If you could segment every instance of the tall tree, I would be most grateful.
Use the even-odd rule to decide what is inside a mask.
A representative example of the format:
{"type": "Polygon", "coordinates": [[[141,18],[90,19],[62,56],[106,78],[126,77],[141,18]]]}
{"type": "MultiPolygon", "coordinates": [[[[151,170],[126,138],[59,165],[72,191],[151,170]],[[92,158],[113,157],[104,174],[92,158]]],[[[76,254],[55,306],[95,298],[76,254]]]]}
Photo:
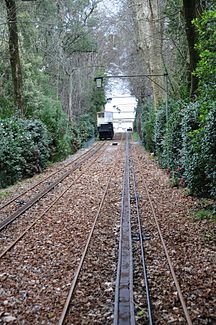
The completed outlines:
{"type": "Polygon", "coordinates": [[[190,93],[191,97],[195,97],[194,96],[198,87],[198,81],[197,77],[193,75],[194,70],[195,71],[199,58],[198,52],[197,51],[195,47],[195,43],[197,42],[197,35],[195,27],[191,20],[195,19],[197,16],[197,8],[196,8],[199,1],[195,0],[183,0],[184,17],[185,17],[186,32],[188,44],[189,53],[190,71],[190,93]]]}
{"type": "Polygon", "coordinates": [[[164,68],[162,56],[163,35],[163,26],[161,18],[161,13],[163,2],[159,4],[158,0],[144,1],[140,2],[139,0],[128,0],[128,2],[132,8],[134,20],[136,28],[137,38],[137,46],[139,50],[142,54],[143,59],[143,63],[147,69],[147,74],[153,75],[150,78],[153,92],[154,106],[156,107],[160,101],[164,100],[165,96],[165,91],[164,80],[163,76],[164,72],[164,68]]]}
{"type": "Polygon", "coordinates": [[[23,87],[22,72],[20,60],[19,49],[18,33],[17,24],[16,5],[15,0],[5,0],[7,11],[7,21],[9,33],[9,46],[10,58],[12,74],[14,89],[14,91],[15,103],[19,110],[21,116],[25,115],[24,114],[24,106],[23,87]]]}

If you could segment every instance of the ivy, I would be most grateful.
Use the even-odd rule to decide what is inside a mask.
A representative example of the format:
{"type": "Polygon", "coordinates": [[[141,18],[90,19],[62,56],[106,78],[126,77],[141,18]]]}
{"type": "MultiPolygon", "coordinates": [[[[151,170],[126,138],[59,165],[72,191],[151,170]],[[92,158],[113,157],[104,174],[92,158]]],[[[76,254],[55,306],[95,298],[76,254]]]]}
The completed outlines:
{"type": "Polygon", "coordinates": [[[213,99],[216,97],[215,83],[216,81],[215,77],[216,75],[216,67],[215,63],[216,59],[216,49],[215,45],[216,33],[216,5],[212,4],[209,9],[205,11],[199,19],[195,19],[193,22],[197,29],[199,37],[198,44],[197,42],[196,47],[199,53],[200,59],[197,67],[195,71],[195,75],[199,78],[200,82],[199,83],[199,88],[200,96],[213,99]]]}

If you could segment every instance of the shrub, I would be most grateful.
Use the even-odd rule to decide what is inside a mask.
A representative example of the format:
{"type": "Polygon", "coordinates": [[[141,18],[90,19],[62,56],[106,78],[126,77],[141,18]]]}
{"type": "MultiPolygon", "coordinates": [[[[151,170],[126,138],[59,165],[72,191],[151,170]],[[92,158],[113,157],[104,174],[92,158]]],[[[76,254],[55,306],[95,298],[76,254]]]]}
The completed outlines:
{"type": "Polygon", "coordinates": [[[182,160],[182,120],[184,112],[185,102],[179,101],[172,105],[172,112],[169,117],[168,122],[166,125],[166,128],[164,132],[164,137],[162,142],[163,150],[161,154],[161,163],[163,167],[167,168],[173,178],[173,182],[177,185],[184,185],[183,171],[184,171],[182,160]]]}
{"type": "Polygon", "coordinates": [[[209,112],[206,118],[206,123],[204,131],[204,135],[202,139],[202,145],[201,143],[202,152],[205,162],[205,172],[209,186],[210,194],[213,198],[216,198],[216,107],[215,102],[212,102],[212,106],[213,106],[209,112]]]}
{"type": "Polygon", "coordinates": [[[49,110],[47,106],[41,113],[41,118],[47,125],[47,129],[42,122],[38,120],[25,120],[13,118],[0,119],[0,137],[1,141],[0,154],[0,187],[5,187],[13,184],[17,181],[25,177],[30,177],[39,172],[47,166],[49,160],[54,161],[61,159],[72,153],[76,152],[86,140],[94,135],[94,121],[92,117],[88,115],[83,116],[78,122],[74,122],[69,124],[63,112],[57,108],[49,110]]]}
{"type": "Polygon", "coordinates": [[[51,138],[50,149],[51,147],[51,161],[57,161],[64,158],[72,152],[70,128],[66,114],[62,110],[59,102],[50,98],[46,96],[42,96],[40,105],[40,109],[34,113],[34,116],[38,117],[46,126],[51,138]]]}
{"type": "Polygon", "coordinates": [[[1,140],[0,155],[0,186],[3,187],[10,185],[24,177],[31,176],[45,168],[48,162],[50,152],[49,149],[49,137],[46,129],[40,121],[26,120],[11,118],[0,120],[0,136],[1,140]]]}
{"type": "Polygon", "coordinates": [[[186,102],[179,101],[169,106],[170,115],[167,124],[165,117],[165,107],[162,105],[156,115],[154,134],[155,150],[159,163],[162,167],[167,169],[168,174],[172,177],[172,182],[176,185],[187,186],[192,194],[206,196],[216,197],[216,108],[215,101],[202,99],[187,105],[186,102]]]}
{"type": "Polygon", "coordinates": [[[71,147],[72,153],[74,153],[81,147],[82,143],[82,141],[80,133],[79,126],[77,122],[73,122],[70,126],[71,143],[71,147]]]}
{"type": "Polygon", "coordinates": [[[155,113],[153,106],[149,104],[145,104],[143,107],[142,118],[142,136],[144,147],[148,150],[152,152],[156,151],[155,150],[154,135],[155,113]]]}
{"type": "Polygon", "coordinates": [[[80,133],[82,143],[86,141],[94,135],[95,131],[95,124],[93,116],[89,114],[84,114],[86,115],[82,115],[79,119],[79,123],[78,121],[80,133]]]}
{"type": "Polygon", "coordinates": [[[155,153],[157,156],[160,164],[164,167],[166,167],[166,165],[164,165],[162,161],[162,157],[164,149],[164,138],[166,127],[166,109],[165,105],[161,105],[163,106],[160,106],[156,114],[155,121],[154,129],[154,133],[153,137],[155,145],[155,153]]]}
{"type": "Polygon", "coordinates": [[[146,149],[150,150],[154,149],[161,167],[167,168],[172,177],[173,183],[179,185],[186,185],[191,193],[196,195],[216,197],[216,131],[215,74],[216,70],[214,63],[216,57],[215,50],[216,17],[215,10],[215,4],[206,10],[200,18],[193,21],[198,30],[198,34],[199,38],[196,47],[200,56],[200,60],[194,73],[199,79],[199,90],[196,102],[187,103],[179,101],[169,104],[169,118],[166,122],[166,112],[164,103],[160,106],[154,119],[152,111],[148,106],[144,106],[143,129],[143,138],[146,149]],[[154,123],[154,135],[152,144],[152,129],[154,123]]]}
{"type": "Polygon", "coordinates": [[[51,140],[50,149],[51,147],[51,161],[57,161],[63,159],[80,148],[81,144],[89,138],[93,136],[95,128],[95,121],[93,116],[89,114],[86,114],[71,122],[68,121],[68,117],[62,110],[59,102],[48,97],[44,96],[41,100],[41,105],[40,110],[35,113],[35,114],[46,126],[49,132],[51,140]]]}
{"type": "Polygon", "coordinates": [[[183,163],[185,170],[184,174],[185,176],[187,186],[191,189],[192,193],[205,196],[210,195],[214,188],[215,176],[215,141],[216,137],[215,132],[215,102],[210,101],[208,102],[201,100],[189,104],[185,111],[183,119],[183,163]]]}
{"type": "Polygon", "coordinates": [[[198,43],[195,45],[199,53],[200,59],[198,63],[197,67],[195,71],[195,75],[199,78],[200,82],[199,83],[199,91],[202,96],[207,96],[208,99],[214,99],[216,96],[215,82],[216,70],[215,60],[216,60],[215,42],[216,30],[216,5],[212,3],[208,8],[208,9],[203,12],[202,16],[198,18],[193,21],[197,29],[198,33],[198,43]]]}

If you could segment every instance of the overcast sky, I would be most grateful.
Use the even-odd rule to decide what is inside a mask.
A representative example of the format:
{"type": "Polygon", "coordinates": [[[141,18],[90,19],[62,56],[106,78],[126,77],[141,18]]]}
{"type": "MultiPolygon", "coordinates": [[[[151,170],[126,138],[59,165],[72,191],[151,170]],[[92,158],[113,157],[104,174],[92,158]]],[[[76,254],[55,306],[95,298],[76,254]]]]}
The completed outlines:
{"type": "MultiPolygon", "coordinates": [[[[105,90],[107,98],[113,98],[111,103],[107,103],[105,109],[108,111],[119,112],[113,106],[118,107],[122,113],[129,111],[131,112],[135,108],[137,103],[135,97],[129,96],[131,95],[129,90],[128,83],[126,79],[115,78],[111,78],[107,80],[107,85],[105,90]],[[115,98],[120,97],[122,98],[115,98]]],[[[121,0],[103,0],[99,5],[99,9],[105,16],[109,16],[118,15],[118,12],[121,8],[121,0]]],[[[117,66],[115,70],[115,75],[122,75],[121,71],[117,66]]],[[[112,74],[111,70],[106,72],[109,76],[112,74]]]]}
{"type": "Polygon", "coordinates": [[[99,10],[105,13],[107,14],[105,15],[114,15],[118,14],[118,10],[119,11],[121,7],[120,2],[122,1],[116,0],[103,0],[102,2],[98,4],[98,6],[99,10]]]}

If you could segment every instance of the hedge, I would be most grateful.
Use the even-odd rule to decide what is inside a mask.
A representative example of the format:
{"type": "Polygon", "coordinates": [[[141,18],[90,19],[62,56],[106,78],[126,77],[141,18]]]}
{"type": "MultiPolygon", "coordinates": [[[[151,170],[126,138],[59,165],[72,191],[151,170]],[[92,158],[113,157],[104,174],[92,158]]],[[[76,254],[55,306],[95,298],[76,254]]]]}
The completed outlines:
{"type": "Polygon", "coordinates": [[[27,120],[16,118],[10,118],[0,119],[0,140],[1,144],[0,149],[0,187],[2,188],[13,184],[17,181],[27,177],[31,177],[36,173],[40,173],[49,163],[60,160],[77,151],[85,141],[94,135],[95,129],[95,123],[91,116],[86,115],[74,122],[69,124],[63,112],[57,109],[52,111],[46,111],[42,117],[46,125],[39,120],[27,120]]]}
{"type": "Polygon", "coordinates": [[[31,176],[40,171],[47,166],[50,155],[49,143],[50,145],[50,138],[45,126],[39,120],[26,120],[11,118],[0,120],[0,137],[1,141],[0,152],[0,186],[5,187],[25,177],[31,176]]]}

